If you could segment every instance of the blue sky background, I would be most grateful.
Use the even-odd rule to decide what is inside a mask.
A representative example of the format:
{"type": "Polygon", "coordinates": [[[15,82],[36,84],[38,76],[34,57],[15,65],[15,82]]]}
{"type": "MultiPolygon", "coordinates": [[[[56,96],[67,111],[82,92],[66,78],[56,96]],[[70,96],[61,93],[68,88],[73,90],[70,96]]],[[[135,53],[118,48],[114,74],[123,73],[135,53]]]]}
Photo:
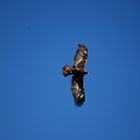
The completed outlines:
{"type": "Polygon", "coordinates": [[[61,0],[19,1],[1,0],[0,3],[0,140],[88,140],[140,140],[140,0],[105,0],[61,0]],[[62,67],[64,63],[72,65],[73,61],[73,57],[77,48],[77,43],[83,43],[88,46],[89,54],[89,58],[86,67],[90,74],[85,77],[85,81],[86,101],[83,107],[79,108],[75,107],[70,89],[71,81],[71,77],[65,78],[62,75],[62,67]]]}

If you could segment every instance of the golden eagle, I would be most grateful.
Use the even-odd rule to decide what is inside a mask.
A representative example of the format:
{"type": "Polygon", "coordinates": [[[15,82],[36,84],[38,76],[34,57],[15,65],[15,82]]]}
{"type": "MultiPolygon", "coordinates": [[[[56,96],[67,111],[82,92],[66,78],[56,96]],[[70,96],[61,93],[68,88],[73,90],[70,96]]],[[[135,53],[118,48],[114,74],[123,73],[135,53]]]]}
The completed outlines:
{"type": "Polygon", "coordinates": [[[74,57],[74,63],[72,67],[69,67],[69,66],[65,64],[63,67],[63,74],[65,77],[69,75],[74,75],[72,76],[71,85],[71,89],[74,99],[75,105],[77,106],[81,106],[85,100],[85,96],[84,87],[83,79],[85,74],[89,74],[88,73],[85,69],[84,71],[84,67],[88,57],[88,51],[84,44],[79,44],[79,46],[76,52],[76,55],[74,57]]]}

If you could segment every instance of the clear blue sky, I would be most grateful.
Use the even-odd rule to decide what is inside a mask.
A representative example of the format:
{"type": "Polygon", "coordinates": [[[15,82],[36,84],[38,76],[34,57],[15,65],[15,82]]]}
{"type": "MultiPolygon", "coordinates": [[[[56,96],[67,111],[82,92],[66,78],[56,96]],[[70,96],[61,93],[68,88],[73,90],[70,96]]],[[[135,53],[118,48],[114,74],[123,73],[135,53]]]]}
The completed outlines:
{"type": "Polygon", "coordinates": [[[1,0],[0,3],[0,140],[91,140],[140,140],[140,0],[82,0],[38,0],[40,1],[1,0]],[[62,67],[64,63],[72,65],[73,61],[73,57],[77,48],[77,43],[83,43],[88,46],[89,53],[89,57],[86,69],[90,72],[85,77],[85,81],[86,101],[83,107],[79,108],[75,107],[70,89],[71,81],[71,77],[65,78],[62,75],[62,67]]]}

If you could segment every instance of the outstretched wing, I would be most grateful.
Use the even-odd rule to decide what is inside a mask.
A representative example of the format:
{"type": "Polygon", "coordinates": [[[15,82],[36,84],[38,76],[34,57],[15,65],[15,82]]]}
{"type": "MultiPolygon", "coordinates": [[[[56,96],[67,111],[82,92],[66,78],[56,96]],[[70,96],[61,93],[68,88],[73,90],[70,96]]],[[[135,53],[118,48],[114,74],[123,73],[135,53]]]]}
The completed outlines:
{"type": "Polygon", "coordinates": [[[72,76],[71,90],[73,95],[75,104],[78,106],[84,105],[83,104],[83,103],[85,100],[84,88],[83,83],[83,76],[72,76]]]}
{"type": "Polygon", "coordinates": [[[79,43],[79,47],[77,51],[76,50],[76,54],[74,58],[74,62],[73,66],[78,68],[82,70],[84,69],[84,66],[87,60],[88,56],[88,51],[86,47],[84,45],[80,44],[79,43]]]}

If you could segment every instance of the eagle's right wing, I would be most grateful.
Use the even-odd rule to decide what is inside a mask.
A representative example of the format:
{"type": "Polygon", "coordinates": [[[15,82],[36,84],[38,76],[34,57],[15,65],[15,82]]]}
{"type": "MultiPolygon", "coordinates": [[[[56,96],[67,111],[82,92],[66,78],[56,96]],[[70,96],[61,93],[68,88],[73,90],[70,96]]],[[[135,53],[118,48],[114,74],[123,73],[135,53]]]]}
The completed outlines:
{"type": "Polygon", "coordinates": [[[82,70],[83,70],[88,57],[88,51],[86,47],[84,45],[80,44],[79,43],[79,48],[77,49],[76,54],[74,57],[74,62],[73,66],[78,68],[82,70]]]}
{"type": "Polygon", "coordinates": [[[85,77],[81,76],[72,76],[71,90],[73,95],[75,104],[78,106],[84,105],[83,104],[84,100],[85,102],[85,97],[83,83],[83,78],[85,77]]]}

